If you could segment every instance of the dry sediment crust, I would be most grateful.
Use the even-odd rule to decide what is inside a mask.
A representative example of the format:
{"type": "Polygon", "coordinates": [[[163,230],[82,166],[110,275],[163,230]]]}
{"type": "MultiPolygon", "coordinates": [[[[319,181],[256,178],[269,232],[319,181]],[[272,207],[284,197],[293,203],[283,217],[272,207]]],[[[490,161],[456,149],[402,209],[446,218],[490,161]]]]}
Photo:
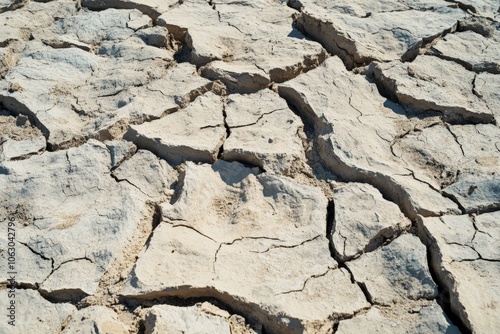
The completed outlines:
{"type": "Polygon", "coordinates": [[[111,0],[0,0],[0,231],[0,307],[14,317],[16,326],[0,321],[0,333],[207,333],[255,334],[268,333],[500,333],[498,292],[500,223],[500,13],[496,1],[324,0],[111,0]]]}

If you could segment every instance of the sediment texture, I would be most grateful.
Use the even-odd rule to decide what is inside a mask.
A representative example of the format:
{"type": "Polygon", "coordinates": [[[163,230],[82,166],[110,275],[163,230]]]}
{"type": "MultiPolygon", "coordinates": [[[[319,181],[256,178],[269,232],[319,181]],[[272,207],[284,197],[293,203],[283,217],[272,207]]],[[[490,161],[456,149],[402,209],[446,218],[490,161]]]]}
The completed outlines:
{"type": "Polygon", "coordinates": [[[262,0],[153,0],[48,0],[0,0],[0,306],[6,314],[0,322],[0,333],[242,333],[500,333],[498,280],[500,269],[500,7],[495,1],[395,0],[358,1],[262,0]]]}

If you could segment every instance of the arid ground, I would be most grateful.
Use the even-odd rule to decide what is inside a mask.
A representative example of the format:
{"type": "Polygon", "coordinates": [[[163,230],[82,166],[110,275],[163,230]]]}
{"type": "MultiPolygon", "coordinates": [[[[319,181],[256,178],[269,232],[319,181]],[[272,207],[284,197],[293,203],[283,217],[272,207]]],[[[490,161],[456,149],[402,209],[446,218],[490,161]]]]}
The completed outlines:
{"type": "Polygon", "coordinates": [[[500,333],[500,2],[496,0],[35,0],[0,0],[0,333],[11,334],[181,334],[311,334],[500,333]]]}

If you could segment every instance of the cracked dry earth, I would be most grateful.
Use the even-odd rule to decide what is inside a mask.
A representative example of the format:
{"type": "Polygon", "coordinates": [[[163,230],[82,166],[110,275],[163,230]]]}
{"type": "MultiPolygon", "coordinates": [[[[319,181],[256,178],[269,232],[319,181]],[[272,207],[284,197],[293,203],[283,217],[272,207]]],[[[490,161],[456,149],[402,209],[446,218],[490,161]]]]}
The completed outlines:
{"type": "Polygon", "coordinates": [[[0,309],[0,333],[157,333],[500,333],[500,3],[496,0],[216,0],[0,0],[0,309]],[[15,285],[9,280],[11,269],[8,226],[15,226],[15,285]],[[7,316],[13,300],[15,307],[15,327],[7,316]]]}

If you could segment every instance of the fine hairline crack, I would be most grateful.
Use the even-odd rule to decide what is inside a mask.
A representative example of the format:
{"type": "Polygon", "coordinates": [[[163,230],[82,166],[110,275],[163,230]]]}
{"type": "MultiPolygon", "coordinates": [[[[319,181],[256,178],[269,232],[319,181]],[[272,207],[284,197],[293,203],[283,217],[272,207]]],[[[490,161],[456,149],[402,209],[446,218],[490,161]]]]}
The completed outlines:
{"type": "MultiPolygon", "coordinates": [[[[258,240],[260,239],[277,241],[284,242],[284,241],[278,238],[262,236],[244,236],[237,238],[229,242],[224,242],[220,243],[214,255],[213,268],[214,275],[216,271],[215,267],[217,262],[217,260],[218,254],[222,247],[223,246],[230,246],[237,242],[242,241],[246,239],[254,240],[258,240]]],[[[216,240],[211,239],[214,241],[216,240]]]]}

